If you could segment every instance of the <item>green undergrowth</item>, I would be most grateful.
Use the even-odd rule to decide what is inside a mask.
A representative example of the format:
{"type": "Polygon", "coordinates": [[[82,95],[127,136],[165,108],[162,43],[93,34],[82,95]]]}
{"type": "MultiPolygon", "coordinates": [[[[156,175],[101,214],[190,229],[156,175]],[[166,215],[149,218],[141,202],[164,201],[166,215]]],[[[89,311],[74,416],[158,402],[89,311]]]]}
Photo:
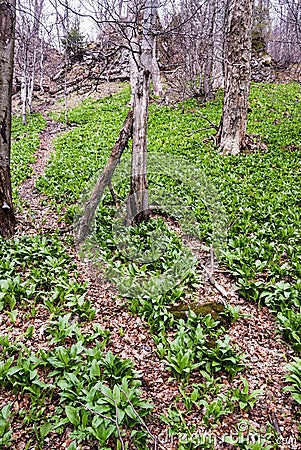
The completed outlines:
{"type": "MultiPolygon", "coordinates": [[[[214,448],[214,442],[205,442],[207,447],[198,446],[202,440],[197,430],[204,426],[210,433],[219,425],[223,417],[235,414],[240,414],[253,408],[258,398],[263,392],[250,390],[247,380],[241,374],[247,372],[247,362],[244,355],[237,346],[231,345],[225,324],[230,324],[242,316],[237,308],[226,305],[220,319],[215,321],[210,314],[205,316],[199,315],[189,310],[186,319],[177,319],[171,312],[171,306],[176,304],[197,301],[198,297],[195,292],[202,282],[197,260],[188,249],[184,247],[180,238],[170,230],[162,218],[154,219],[135,227],[129,227],[127,233],[113,234],[114,208],[109,205],[110,199],[108,194],[98,212],[96,231],[100,252],[97,256],[97,263],[104,272],[104,276],[115,283],[126,305],[132,313],[139,315],[149,326],[156,348],[156,353],[163,362],[171,377],[177,380],[179,388],[179,395],[174,403],[169,407],[168,415],[160,417],[168,426],[169,442],[176,438],[179,449],[202,448],[214,448]],[[241,380],[241,388],[224,391],[221,376],[230,386],[235,378],[241,380]],[[197,410],[199,419],[197,427],[190,424],[190,417],[195,415],[197,410]],[[199,382],[191,386],[191,379],[197,377],[199,382]]],[[[255,430],[248,424],[249,432],[253,431],[265,446],[259,448],[278,448],[276,436],[264,430],[255,430]]],[[[239,437],[240,442],[247,442],[247,432],[239,437]]],[[[232,445],[238,441],[232,436],[232,445]]]]}
{"type": "MultiPolygon", "coordinates": [[[[208,120],[218,125],[220,119],[222,95],[218,94],[215,100],[202,107],[194,101],[186,102],[184,114],[181,107],[150,106],[148,146],[151,155],[165,154],[167,170],[162,172],[155,166],[149,166],[148,182],[150,191],[156,189],[161,193],[163,188],[181,200],[183,206],[192,211],[198,223],[198,237],[208,245],[214,241],[214,232],[218,216],[210,211],[211,192],[216,191],[227,222],[227,247],[223,250],[221,259],[237,282],[242,296],[248,300],[267,305],[275,314],[282,334],[298,354],[301,350],[300,254],[300,200],[301,138],[299,121],[301,96],[298,84],[276,85],[252,84],[248,128],[249,133],[258,134],[268,147],[266,152],[260,151],[247,152],[237,157],[218,155],[212,138],[215,132],[210,126],[208,120]],[[183,180],[183,164],[175,164],[176,157],[185,159],[196,170],[191,172],[191,179],[183,180]],[[195,179],[201,173],[201,181],[215,189],[204,188],[205,199],[195,189],[195,179]]],[[[105,267],[106,275],[116,283],[125,303],[134,314],[139,314],[148,322],[157,347],[157,352],[172,376],[179,381],[179,401],[185,404],[183,411],[179,405],[167,417],[171,431],[178,435],[182,433],[193,434],[193,428],[189,424],[190,405],[198,405],[202,425],[209,428],[218,425],[222,417],[254,406],[252,394],[240,373],[247,370],[243,355],[231,345],[225,328],[210,316],[195,316],[191,312],[186,320],[176,320],[169,310],[172,305],[196,299],[196,287],[202,282],[197,262],[175,233],[169,230],[164,220],[158,218],[138,227],[131,227],[125,235],[112,232],[112,225],[116,210],[107,192],[98,211],[96,232],[99,248],[98,258],[105,267]],[[218,378],[226,376],[229,382],[240,375],[241,390],[237,393],[220,390],[206,398],[203,387],[197,386],[191,391],[189,382],[196,374],[200,375],[200,384],[213,387],[218,384],[218,378]]],[[[69,120],[74,127],[55,141],[57,151],[36,186],[58,208],[68,206],[67,219],[72,219],[75,204],[91,177],[103,168],[127,112],[129,95],[127,90],[110,98],[94,101],[86,101],[70,113],[69,120]]],[[[291,373],[288,388],[298,402],[299,363],[297,358],[296,365],[288,367],[291,373]]],[[[129,191],[129,179],[126,175],[114,186],[119,202],[124,202],[129,191]]],[[[195,442],[180,442],[179,448],[187,450],[191,448],[213,448],[211,443],[197,447],[195,442]]],[[[258,448],[277,448],[277,441],[272,437],[258,448]]],[[[253,448],[243,441],[233,444],[240,448],[253,448]]],[[[178,211],[169,211],[169,215],[176,220],[178,211]]],[[[78,332],[74,328],[73,339],[78,332]]],[[[55,333],[51,339],[59,339],[55,333]]]]}
{"type": "Polygon", "coordinates": [[[13,116],[12,123],[12,137],[11,160],[11,177],[14,197],[16,198],[17,194],[17,187],[26,179],[31,175],[32,171],[31,165],[35,159],[35,153],[40,144],[40,135],[46,126],[46,122],[41,114],[33,114],[28,116],[28,121],[26,125],[23,125],[21,117],[13,116]]]}
{"type": "MultiPolygon", "coordinates": [[[[26,396],[29,401],[29,407],[19,409],[17,414],[30,436],[27,445],[36,443],[34,448],[43,449],[46,435],[59,437],[67,428],[72,430],[69,434],[75,448],[82,442],[97,442],[100,449],[107,450],[111,444],[120,447],[126,432],[130,431],[132,441],[140,449],[146,448],[147,434],[141,425],[143,418],[151,412],[152,406],[141,398],[139,376],[133,369],[133,363],[129,360],[120,358],[109,351],[103,352],[106,342],[99,338],[93,338],[93,346],[87,347],[84,340],[79,339],[70,346],[66,342],[48,351],[40,350],[34,352],[23,344],[16,342],[10,343],[6,338],[0,338],[2,363],[0,365],[0,384],[15,394],[26,396]]],[[[6,445],[11,444],[11,436],[6,436],[6,445]]]]}
{"type": "Polygon", "coordinates": [[[115,446],[120,447],[125,440],[140,449],[145,449],[148,436],[143,419],[152,411],[152,406],[141,398],[140,391],[141,381],[130,360],[121,358],[106,349],[111,334],[95,321],[96,311],[85,297],[86,285],[79,282],[75,264],[68,254],[66,246],[58,240],[57,236],[23,236],[8,241],[0,240],[0,310],[7,323],[5,334],[0,336],[0,386],[6,390],[9,401],[0,412],[0,447],[4,449],[14,448],[16,443],[13,432],[15,423],[20,424],[27,437],[26,448],[44,449],[45,437],[57,438],[68,429],[72,443],[70,448],[76,448],[81,442],[98,444],[102,450],[115,446]],[[24,405],[16,410],[11,405],[16,396],[25,400],[24,405]],[[23,332],[13,339],[16,321],[23,332]],[[39,349],[41,331],[47,344],[39,349]],[[42,319],[44,331],[40,329],[42,319]]]}
{"type": "MultiPolygon", "coordinates": [[[[186,158],[197,170],[201,171],[218,192],[220,201],[224,205],[228,228],[227,248],[223,260],[240,285],[240,292],[246,299],[268,305],[278,316],[279,326],[286,330],[284,334],[296,351],[300,350],[300,325],[301,321],[300,294],[300,205],[301,197],[299,183],[301,173],[300,152],[301,144],[299,118],[300,114],[300,88],[299,84],[271,85],[253,84],[251,90],[248,132],[259,135],[268,147],[267,152],[256,151],[236,157],[224,157],[219,155],[210,138],[214,133],[204,117],[218,125],[221,112],[221,95],[202,108],[194,101],[187,102],[184,115],[180,107],[164,107],[152,104],[150,108],[148,152],[169,154],[172,167],[174,155],[186,158]]],[[[108,99],[85,102],[82,108],[77,108],[70,113],[70,121],[78,126],[56,140],[57,152],[47,169],[45,174],[38,182],[39,189],[51,197],[57,206],[68,205],[71,209],[90,177],[103,167],[127,110],[128,90],[108,99]]],[[[154,171],[150,166],[148,175],[150,189],[164,188],[180,198],[183,205],[190,206],[199,224],[199,237],[205,241],[210,242],[214,225],[201,197],[194,192],[193,183],[181,180],[181,167],[173,171],[172,176],[154,171]]],[[[116,189],[121,202],[127,197],[128,185],[124,179],[116,189]]],[[[104,214],[108,217],[113,214],[105,210],[104,214]]]]}
{"type": "Polygon", "coordinates": [[[126,91],[111,97],[99,100],[85,100],[79,107],[72,109],[69,113],[69,122],[76,127],[54,140],[56,154],[52,156],[51,161],[42,177],[38,180],[36,185],[39,190],[53,199],[53,204],[59,208],[62,205],[70,205],[77,199],[88,181],[94,173],[103,167],[121,127],[126,114],[129,97],[128,89],[126,91]]]}
{"type": "Polygon", "coordinates": [[[75,266],[65,248],[59,241],[56,236],[41,236],[37,235],[32,237],[24,236],[7,241],[0,240],[0,250],[2,257],[0,263],[0,311],[8,311],[12,317],[22,309],[35,308],[41,304],[52,314],[58,314],[65,303],[79,301],[80,297],[85,294],[85,286],[78,282],[75,266]]]}

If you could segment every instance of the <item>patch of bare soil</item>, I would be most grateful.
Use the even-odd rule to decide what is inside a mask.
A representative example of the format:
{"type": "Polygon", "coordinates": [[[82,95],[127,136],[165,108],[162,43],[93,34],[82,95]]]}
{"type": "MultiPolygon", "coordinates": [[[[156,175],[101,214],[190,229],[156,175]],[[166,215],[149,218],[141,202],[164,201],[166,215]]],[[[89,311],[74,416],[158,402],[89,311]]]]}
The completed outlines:
{"type": "MultiPolygon", "coordinates": [[[[98,99],[106,97],[111,96],[121,91],[125,87],[121,83],[115,82],[108,83],[101,83],[96,87],[91,84],[91,86],[83,90],[75,90],[71,92],[67,95],[67,106],[69,110],[75,107],[82,101],[88,99],[98,99]]],[[[64,111],[65,107],[65,101],[64,97],[61,93],[59,96],[54,96],[55,100],[51,109],[52,113],[58,113],[64,111]]]]}
{"type": "Polygon", "coordinates": [[[51,140],[64,130],[62,124],[47,118],[47,124],[45,129],[41,136],[41,144],[35,155],[36,158],[33,164],[33,175],[22,183],[19,189],[19,194],[24,203],[23,209],[21,215],[17,215],[18,228],[18,232],[24,232],[28,234],[34,234],[40,231],[44,231],[55,230],[58,225],[58,216],[50,206],[45,206],[44,202],[45,198],[36,190],[35,185],[36,179],[42,175],[51,155],[54,151],[51,140]]]}
{"type": "MultiPolygon", "coordinates": [[[[66,98],[63,91],[61,91],[55,94],[51,94],[46,91],[43,93],[34,93],[33,100],[33,111],[43,113],[47,110],[51,110],[52,113],[59,113],[65,111],[66,105],[69,110],[77,106],[82,101],[88,99],[98,99],[110,96],[119,92],[124,88],[124,84],[117,82],[106,83],[102,82],[97,85],[92,83],[84,89],[75,89],[67,93],[66,98]]],[[[13,95],[12,108],[14,114],[21,114],[22,110],[22,103],[20,93],[13,95]]]]}

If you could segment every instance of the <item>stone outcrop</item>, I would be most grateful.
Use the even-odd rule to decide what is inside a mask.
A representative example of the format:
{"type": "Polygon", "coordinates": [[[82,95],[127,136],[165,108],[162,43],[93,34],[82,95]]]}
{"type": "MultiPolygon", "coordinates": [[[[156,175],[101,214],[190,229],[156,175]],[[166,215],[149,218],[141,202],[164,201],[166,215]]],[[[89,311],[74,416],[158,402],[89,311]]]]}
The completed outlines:
{"type": "Polygon", "coordinates": [[[270,83],[275,82],[277,73],[276,70],[276,66],[272,58],[268,53],[262,52],[257,53],[252,55],[251,66],[251,81],[256,82],[268,82],[270,83]]]}

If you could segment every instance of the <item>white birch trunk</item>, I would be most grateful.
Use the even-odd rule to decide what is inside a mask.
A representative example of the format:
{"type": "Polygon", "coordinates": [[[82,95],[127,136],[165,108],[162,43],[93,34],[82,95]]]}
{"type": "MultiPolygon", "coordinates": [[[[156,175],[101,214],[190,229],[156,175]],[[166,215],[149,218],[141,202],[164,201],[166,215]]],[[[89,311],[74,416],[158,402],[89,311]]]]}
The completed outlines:
{"type": "Polygon", "coordinates": [[[35,75],[36,58],[37,52],[35,47],[34,52],[32,66],[32,68],[28,85],[27,96],[27,100],[28,108],[31,115],[32,112],[32,103],[34,87],[35,75]]]}
{"type": "Polygon", "coordinates": [[[27,82],[26,73],[23,73],[21,77],[21,92],[22,110],[22,123],[25,124],[27,123],[26,113],[27,107],[27,82]]]}
{"type": "Polygon", "coordinates": [[[39,82],[40,92],[43,93],[44,93],[44,55],[44,44],[43,39],[41,39],[40,54],[40,61],[39,65],[40,73],[40,78],[39,82]]]}

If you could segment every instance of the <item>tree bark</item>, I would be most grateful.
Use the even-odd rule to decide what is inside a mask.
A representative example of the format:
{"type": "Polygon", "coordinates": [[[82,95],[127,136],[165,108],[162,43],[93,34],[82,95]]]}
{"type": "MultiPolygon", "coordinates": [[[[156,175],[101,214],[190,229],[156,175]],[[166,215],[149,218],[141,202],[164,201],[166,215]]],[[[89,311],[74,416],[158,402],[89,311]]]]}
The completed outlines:
{"type": "Polygon", "coordinates": [[[15,0],[9,0],[0,3],[0,234],[5,238],[11,237],[14,233],[15,220],[12,202],[12,197],[10,173],[11,126],[11,108],[12,88],[13,66],[14,44],[15,22],[15,0]]]}
{"type": "Polygon", "coordinates": [[[205,101],[209,101],[214,97],[213,90],[213,68],[214,46],[214,34],[213,36],[217,4],[216,5],[216,0],[210,0],[208,4],[208,39],[207,43],[205,63],[204,74],[203,91],[204,93],[205,101]]]}
{"type": "Polygon", "coordinates": [[[214,23],[213,38],[213,71],[213,89],[218,89],[224,87],[224,64],[223,57],[224,35],[225,9],[225,0],[220,1],[216,0],[215,2],[216,12],[214,23]]]}
{"type": "Polygon", "coordinates": [[[156,40],[155,38],[153,42],[152,57],[152,66],[151,71],[152,71],[151,75],[153,86],[153,91],[155,96],[160,97],[162,96],[163,90],[161,79],[160,70],[158,63],[156,52],[156,40]]]}
{"type": "Polygon", "coordinates": [[[131,87],[132,91],[133,123],[132,155],[131,166],[131,189],[129,194],[127,207],[128,213],[128,221],[138,223],[149,218],[149,213],[148,190],[146,175],[147,138],[148,116],[148,111],[150,88],[150,79],[152,68],[154,41],[154,35],[153,30],[156,25],[157,9],[156,0],[146,0],[144,10],[143,25],[142,23],[143,34],[140,47],[137,25],[135,30],[132,29],[131,50],[131,87]]]}
{"type": "Polygon", "coordinates": [[[225,89],[223,107],[223,111],[217,139],[220,148],[223,154],[230,154],[235,155],[239,154],[241,149],[245,147],[245,141],[249,92],[251,71],[250,69],[252,32],[252,20],[254,5],[254,0],[230,0],[226,14],[226,29],[224,53],[225,63],[225,89]]]}
{"type": "Polygon", "coordinates": [[[24,126],[27,122],[26,110],[28,109],[26,108],[27,102],[27,88],[28,88],[27,84],[26,71],[22,74],[21,79],[21,92],[22,110],[22,122],[24,126]]]}

